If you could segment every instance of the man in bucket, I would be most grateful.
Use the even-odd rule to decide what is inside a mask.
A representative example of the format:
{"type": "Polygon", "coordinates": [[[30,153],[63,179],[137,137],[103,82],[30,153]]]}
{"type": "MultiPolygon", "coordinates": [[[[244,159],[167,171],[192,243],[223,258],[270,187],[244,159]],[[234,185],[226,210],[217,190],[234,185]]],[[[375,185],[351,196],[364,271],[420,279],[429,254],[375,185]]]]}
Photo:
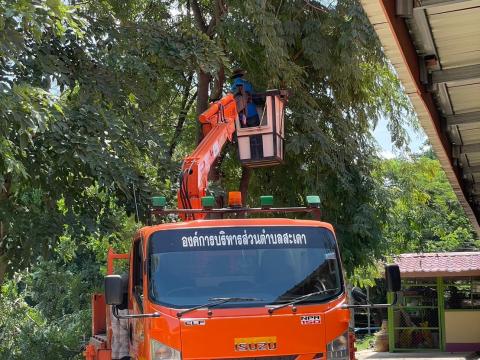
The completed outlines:
{"type": "Polygon", "coordinates": [[[235,69],[231,78],[232,81],[231,90],[235,97],[240,118],[241,127],[252,127],[260,125],[260,120],[254,98],[255,93],[252,84],[243,77],[247,73],[241,69],[235,69]]]}

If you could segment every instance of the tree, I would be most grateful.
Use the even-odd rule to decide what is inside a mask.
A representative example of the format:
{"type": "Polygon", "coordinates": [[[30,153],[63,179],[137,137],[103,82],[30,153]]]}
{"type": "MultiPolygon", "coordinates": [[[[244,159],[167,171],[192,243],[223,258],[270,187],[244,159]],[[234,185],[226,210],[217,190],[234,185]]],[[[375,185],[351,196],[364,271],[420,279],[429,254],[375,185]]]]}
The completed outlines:
{"type": "Polygon", "coordinates": [[[297,203],[308,191],[322,194],[326,218],[337,226],[341,243],[347,254],[347,269],[364,256],[356,251],[360,242],[377,257],[381,216],[375,212],[375,190],[369,174],[372,168],[371,155],[374,151],[370,131],[381,114],[388,114],[398,146],[404,145],[401,123],[409,108],[361,8],[355,1],[340,1],[332,8],[313,7],[301,0],[291,2],[223,1],[219,0],[200,2],[193,0],[174,4],[167,2],[87,3],[71,8],[60,2],[40,2],[41,6],[4,4],[15,11],[4,14],[6,27],[18,40],[19,46],[10,48],[2,68],[2,78],[7,86],[3,96],[11,99],[3,116],[3,136],[9,145],[2,153],[2,242],[0,250],[6,260],[24,266],[58,240],[65,220],[61,214],[49,221],[58,201],[64,201],[70,214],[83,204],[83,194],[94,185],[110,193],[132,211],[135,188],[143,202],[151,192],[175,191],[175,161],[191,150],[195,133],[195,114],[204,109],[208,96],[218,96],[224,88],[226,75],[236,65],[245,68],[257,89],[287,87],[291,93],[287,119],[286,164],[276,170],[237,173],[231,156],[222,156],[226,161],[220,171],[233,175],[233,181],[217,176],[226,187],[238,180],[245,193],[251,178],[256,184],[250,189],[252,196],[264,191],[277,193],[294,178],[293,192],[278,199],[283,203],[297,203]],[[32,247],[23,240],[37,218],[40,223],[58,224],[35,236],[44,239],[41,247],[32,247]],[[19,84],[42,96],[41,101],[31,94],[27,97],[31,108],[16,108],[19,84]],[[38,216],[31,220],[23,198],[32,191],[38,203],[38,216]],[[25,121],[37,118],[39,122],[12,125],[8,120],[11,113],[25,121]],[[46,23],[46,28],[35,27],[39,20],[46,23]],[[191,108],[196,98],[196,112],[191,108]]]}
{"type": "Polygon", "coordinates": [[[250,171],[240,168],[235,156],[235,145],[227,146],[216,169],[220,189],[242,188],[252,205],[259,194],[273,193],[278,204],[298,205],[309,192],[321,194],[324,219],[335,224],[347,271],[352,274],[356,266],[363,268],[383,254],[382,232],[387,213],[384,192],[370,174],[375,167],[375,150],[370,131],[382,114],[388,117],[397,146],[405,145],[402,123],[409,120],[409,106],[357,1],[341,0],[330,7],[316,6],[302,0],[288,1],[224,0],[138,1],[65,2],[58,0],[0,0],[0,205],[0,284],[5,277],[3,310],[17,302],[21,307],[0,325],[9,334],[16,334],[20,340],[0,345],[0,350],[18,360],[29,356],[18,336],[16,321],[25,329],[33,326],[44,339],[53,339],[51,358],[65,358],[72,345],[88,314],[86,295],[99,284],[107,248],[112,245],[125,249],[131,235],[144,218],[149,195],[163,193],[174,203],[181,158],[194,149],[198,136],[197,115],[227,88],[227,78],[233,68],[242,66],[257,89],[288,88],[291,94],[286,118],[286,164],[273,169],[250,171]],[[49,282],[65,284],[66,296],[46,296],[49,282]],[[73,319],[65,337],[57,336],[63,318],[73,319]],[[21,274],[15,284],[10,279],[21,274]],[[36,315],[33,324],[28,315],[36,315]]]}
{"type": "Polygon", "coordinates": [[[427,156],[421,156],[411,159],[394,159],[382,161],[375,175],[380,184],[385,187],[385,195],[391,203],[388,210],[388,219],[385,223],[384,232],[384,238],[390,253],[415,252],[454,251],[479,248],[479,244],[469,221],[465,215],[438,161],[427,156]]]}
{"type": "MultiPolygon", "coordinates": [[[[108,248],[112,246],[118,252],[126,252],[138,224],[119,207],[115,203],[115,199],[105,193],[99,193],[98,189],[90,189],[88,196],[92,201],[85,207],[98,216],[95,222],[90,221],[96,217],[92,214],[78,213],[69,217],[71,221],[64,224],[63,232],[59,237],[58,242],[52,243],[53,251],[45,257],[40,257],[28,268],[16,273],[7,279],[0,289],[0,358],[8,360],[46,359],[82,359],[81,352],[82,338],[85,342],[90,337],[91,323],[90,303],[92,293],[101,291],[106,268],[106,256],[108,248]]],[[[58,204],[61,214],[67,210],[63,201],[58,204]]]]}
{"type": "Polygon", "coordinates": [[[359,5],[353,1],[340,1],[332,8],[313,7],[303,1],[285,2],[234,1],[226,3],[220,0],[201,2],[194,0],[173,4],[168,2],[86,3],[71,8],[56,1],[39,2],[40,6],[5,1],[4,26],[12,36],[3,38],[7,50],[1,73],[5,90],[2,95],[5,111],[2,118],[2,135],[5,140],[1,158],[2,200],[2,240],[0,254],[20,269],[40,254],[45,255],[61,234],[65,216],[55,211],[57,201],[64,201],[70,215],[83,206],[85,192],[93,186],[109,192],[132,212],[135,189],[144,204],[149,193],[175,191],[177,161],[191,150],[196,131],[195,114],[205,108],[206,97],[220,95],[230,69],[237,66],[245,68],[257,89],[283,87],[291,90],[287,122],[286,165],[273,171],[238,172],[231,156],[221,156],[227,160],[221,171],[233,175],[233,181],[217,176],[225,187],[238,180],[246,193],[250,178],[257,184],[250,190],[277,193],[290,181],[285,174],[296,180],[293,193],[279,199],[284,203],[296,203],[308,192],[318,192],[323,196],[326,219],[337,225],[349,268],[361,255],[355,251],[359,242],[371,249],[377,248],[380,218],[373,209],[374,187],[369,175],[372,165],[370,157],[374,151],[370,131],[380,114],[388,113],[398,146],[403,144],[402,117],[409,108],[359,5]],[[42,230],[34,236],[43,240],[33,248],[26,240],[28,230],[33,227],[42,230]],[[31,218],[28,196],[35,198],[37,215],[31,218]],[[34,224],[53,223],[48,229],[34,224]],[[10,123],[11,115],[23,121],[10,123]],[[196,98],[196,112],[191,108],[196,98]]]}
{"type": "Polygon", "coordinates": [[[116,201],[131,209],[136,194],[144,205],[151,190],[160,191],[166,182],[157,174],[168,172],[169,164],[161,123],[152,121],[151,104],[167,86],[168,78],[162,77],[154,84],[159,91],[139,102],[140,92],[146,93],[155,76],[144,71],[135,72],[136,82],[128,81],[133,65],[120,47],[131,40],[127,35],[121,37],[117,29],[110,27],[109,41],[115,42],[117,37],[122,39],[118,49],[110,54],[108,44],[101,48],[99,39],[109,33],[102,32],[104,18],[100,17],[94,23],[87,13],[74,12],[60,1],[18,2],[5,0],[2,4],[2,52],[0,68],[1,104],[0,131],[0,284],[8,265],[10,273],[28,266],[40,255],[48,259],[64,232],[64,228],[81,219],[86,230],[94,233],[98,215],[88,210],[102,203],[102,199],[93,199],[89,194],[96,189],[114,196],[116,201]],[[59,202],[63,204],[64,210],[59,210],[59,202]],[[81,217],[87,212],[92,218],[81,217]]]}
{"type": "MultiPolygon", "coordinates": [[[[275,195],[279,204],[299,204],[307,193],[321,194],[324,218],[335,225],[347,271],[351,272],[355,266],[365,264],[380,256],[382,252],[382,224],[385,220],[383,208],[385,201],[370,174],[374,167],[375,148],[370,132],[381,114],[386,114],[397,146],[406,145],[401,123],[409,120],[409,107],[392,72],[358,3],[354,1],[339,1],[334,8],[311,9],[306,2],[264,2],[244,1],[237,11],[232,11],[232,20],[227,16],[223,25],[224,33],[232,35],[226,39],[227,48],[233,52],[235,62],[246,68],[256,88],[287,87],[291,92],[286,121],[286,159],[284,165],[276,168],[255,171],[250,180],[250,204],[261,194],[271,193],[275,195]]],[[[227,182],[226,187],[235,188],[239,185],[235,170],[225,164],[223,170],[233,181],[227,182]]]]}

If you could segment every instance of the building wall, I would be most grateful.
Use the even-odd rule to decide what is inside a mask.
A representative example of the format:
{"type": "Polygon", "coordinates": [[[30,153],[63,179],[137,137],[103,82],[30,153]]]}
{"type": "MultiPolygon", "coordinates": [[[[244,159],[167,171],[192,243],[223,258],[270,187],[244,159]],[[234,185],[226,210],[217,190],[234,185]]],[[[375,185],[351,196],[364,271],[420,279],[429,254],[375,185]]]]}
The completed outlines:
{"type": "Polygon", "coordinates": [[[446,351],[467,351],[480,350],[480,311],[471,310],[445,310],[445,329],[446,351]]]}

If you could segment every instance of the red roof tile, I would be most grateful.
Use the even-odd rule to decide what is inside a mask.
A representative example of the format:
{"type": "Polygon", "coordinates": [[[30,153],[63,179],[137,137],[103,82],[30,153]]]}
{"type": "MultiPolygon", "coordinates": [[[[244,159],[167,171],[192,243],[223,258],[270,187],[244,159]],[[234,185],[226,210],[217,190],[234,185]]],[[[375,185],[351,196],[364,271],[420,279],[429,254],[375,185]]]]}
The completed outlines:
{"type": "Polygon", "coordinates": [[[401,273],[404,277],[423,277],[446,276],[475,276],[480,275],[480,252],[446,252],[444,253],[424,253],[402,254],[396,257],[395,263],[399,265],[401,273]]]}

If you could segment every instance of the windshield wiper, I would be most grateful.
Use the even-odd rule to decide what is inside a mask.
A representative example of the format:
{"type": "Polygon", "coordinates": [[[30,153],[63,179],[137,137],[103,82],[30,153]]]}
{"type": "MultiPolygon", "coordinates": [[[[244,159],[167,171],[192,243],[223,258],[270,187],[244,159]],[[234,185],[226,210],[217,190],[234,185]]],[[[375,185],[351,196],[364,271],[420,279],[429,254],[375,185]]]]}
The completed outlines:
{"type": "Polygon", "coordinates": [[[204,308],[208,308],[220,305],[224,303],[231,302],[245,302],[262,301],[262,299],[253,298],[231,297],[217,297],[215,298],[210,298],[208,303],[200,305],[187,309],[177,312],[177,317],[179,318],[183,315],[189,312],[199,309],[204,308]]]}
{"type": "Polygon", "coordinates": [[[296,304],[316,295],[320,295],[324,293],[340,290],[337,288],[335,289],[327,289],[310,293],[297,297],[286,303],[280,305],[274,306],[269,307],[268,310],[269,314],[271,314],[276,310],[292,305],[296,304]]]}

